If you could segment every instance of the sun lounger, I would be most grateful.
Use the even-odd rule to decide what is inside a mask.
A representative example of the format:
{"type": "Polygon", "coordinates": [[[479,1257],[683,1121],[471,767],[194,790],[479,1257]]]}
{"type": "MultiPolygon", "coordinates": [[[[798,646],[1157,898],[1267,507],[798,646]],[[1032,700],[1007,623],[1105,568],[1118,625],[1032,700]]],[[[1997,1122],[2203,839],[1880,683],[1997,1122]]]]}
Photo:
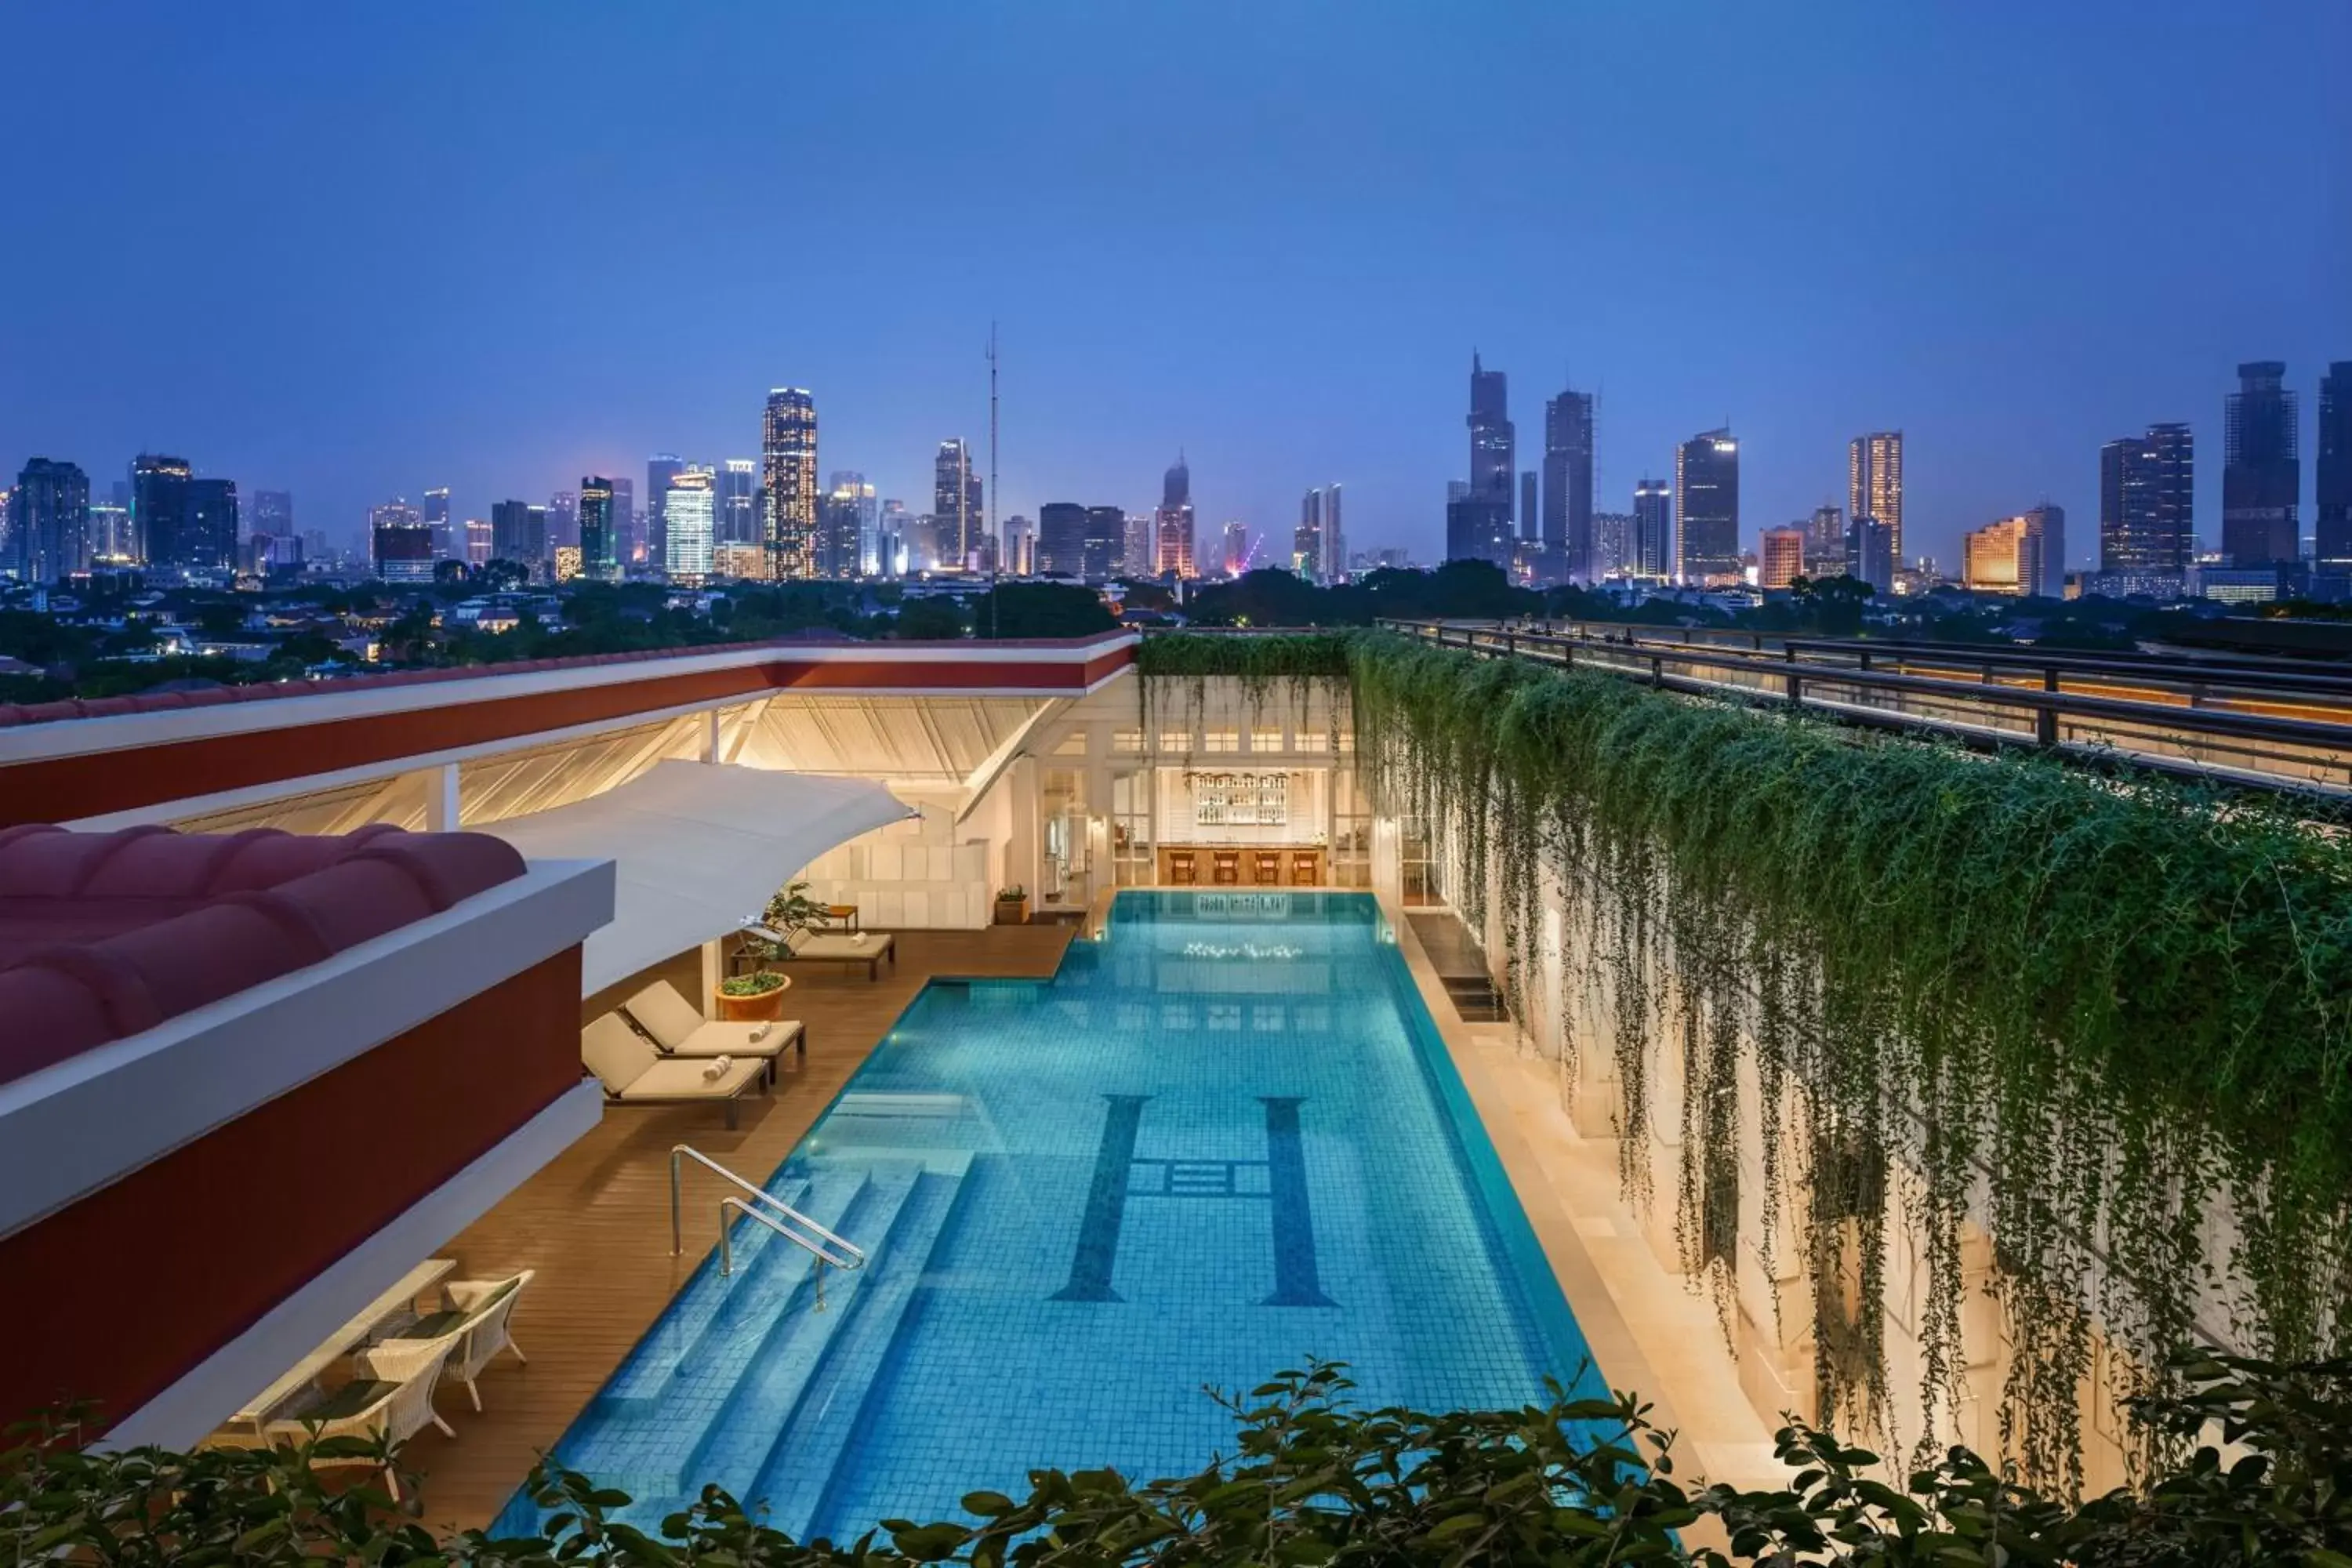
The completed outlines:
{"type": "Polygon", "coordinates": [[[815,932],[804,928],[793,933],[782,948],[785,959],[803,962],[833,962],[865,964],[870,980],[878,978],[878,966],[887,956],[895,969],[895,934],[865,932],[856,935],[815,932]]]}
{"type": "Polygon", "coordinates": [[[768,1064],[757,1058],[664,1057],[615,1015],[606,1015],[583,1032],[583,1063],[604,1084],[608,1104],[636,1105],[723,1102],[728,1128],[737,1127],[740,1094],[761,1079],[768,1064]]]}
{"type": "Polygon", "coordinates": [[[622,1009],[666,1055],[687,1058],[706,1058],[722,1055],[760,1058],[767,1062],[767,1081],[775,1082],[777,1060],[787,1047],[796,1047],[804,1060],[806,1039],[803,1024],[791,1020],[752,1022],[709,1021],[667,981],[657,981],[624,1002],[622,1009]]]}

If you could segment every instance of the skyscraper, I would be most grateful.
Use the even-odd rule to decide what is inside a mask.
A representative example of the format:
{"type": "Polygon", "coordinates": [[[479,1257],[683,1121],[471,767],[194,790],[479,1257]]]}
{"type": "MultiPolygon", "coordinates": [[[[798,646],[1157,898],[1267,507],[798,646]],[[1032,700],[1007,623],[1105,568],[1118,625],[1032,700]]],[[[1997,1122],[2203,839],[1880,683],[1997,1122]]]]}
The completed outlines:
{"type": "Polygon", "coordinates": [[[1626,567],[1633,575],[1663,579],[1671,570],[1675,556],[1672,527],[1672,490],[1665,481],[1643,478],[1636,483],[1633,506],[1633,533],[1628,543],[1626,567]]]}
{"type": "Polygon", "coordinates": [[[1874,518],[1887,527],[1890,548],[1898,568],[1905,560],[1903,488],[1904,436],[1900,430],[1869,433],[1850,442],[1848,516],[1874,518]]]}
{"type": "Polygon", "coordinates": [[[2104,571],[2178,574],[2186,570],[2193,552],[2193,435],[2186,424],[2151,425],[2145,436],[2110,441],[2101,450],[2100,569],[2104,571]]]}
{"type": "Polygon", "coordinates": [[[2316,561],[2336,574],[2352,568],[2352,362],[2335,362],[2319,382],[2315,483],[2316,561]]]}
{"type": "Polygon", "coordinates": [[[710,575],[714,567],[716,477],[711,467],[681,464],[666,476],[658,504],[661,569],[671,580],[698,584],[710,575]]]}
{"type": "Polygon", "coordinates": [[[2225,399],[2222,551],[2239,567],[2293,563],[2299,558],[2300,479],[2297,395],[2283,386],[2286,366],[2281,362],[2249,362],[2237,367],[2242,387],[2225,399]]]}
{"type": "Polygon", "coordinates": [[[421,510],[423,522],[431,534],[433,552],[436,559],[459,558],[462,554],[462,540],[453,527],[449,489],[445,486],[425,490],[421,510]]]}
{"type": "Polygon", "coordinates": [[[1568,579],[1590,582],[1603,574],[1593,559],[1592,529],[1594,463],[1593,399],[1588,395],[1566,389],[1546,407],[1542,537],[1548,550],[1556,554],[1568,579]]]}
{"type": "Polygon", "coordinates": [[[625,575],[627,567],[644,558],[644,512],[635,504],[633,480],[625,477],[614,477],[610,481],[613,493],[613,551],[616,563],[615,576],[625,575]]]}
{"type": "Polygon", "coordinates": [[[170,570],[186,564],[183,538],[190,467],[184,458],[143,453],[134,459],[131,473],[133,533],[137,558],[152,566],[170,570]]]}
{"type": "Polygon", "coordinates": [[[2020,515],[2027,548],[2021,561],[2021,591],[2029,595],[2063,597],[2065,569],[2065,515],[2063,507],[2045,502],[2020,515]]]}
{"type": "Polygon", "coordinates": [[[75,463],[35,458],[26,462],[8,500],[7,531],[12,565],[20,582],[50,584],[89,568],[93,552],[89,484],[86,473],[75,463]]]}
{"type": "Polygon", "coordinates": [[[1675,575],[1683,584],[1704,586],[1738,583],[1743,574],[1739,555],[1739,478],[1738,444],[1727,426],[1696,436],[1677,447],[1675,489],[1677,507],[1675,543],[1675,575]]]}
{"type": "Polygon", "coordinates": [[[1891,532],[1887,525],[1872,517],[1861,516],[1848,519],[1843,573],[1853,580],[1867,584],[1881,595],[1891,595],[1896,565],[1892,548],[1891,532]]]}
{"type": "MultiPolygon", "coordinates": [[[[667,549],[667,510],[669,481],[687,467],[676,454],[662,453],[652,456],[647,462],[647,522],[645,560],[657,574],[666,571],[667,549]]],[[[707,565],[700,574],[708,574],[707,565]]]]}
{"type": "Polygon", "coordinates": [[[509,500],[495,503],[492,509],[490,553],[492,558],[537,568],[547,555],[547,512],[520,500],[509,500]]]}
{"type": "Polygon", "coordinates": [[[1336,582],[1347,570],[1348,561],[1342,511],[1342,486],[1335,481],[1324,489],[1323,521],[1321,544],[1323,565],[1323,577],[1326,582],[1336,582]]]}
{"type": "Polygon", "coordinates": [[[1076,502],[1052,502],[1039,508],[1036,570],[1043,574],[1078,576],[1087,575],[1086,551],[1088,509],[1076,502]]]}
{"type": "Polygon", "coordinates": [[[581,575],[594,581],[612,581],[619,576],[615,481],[603,476],[583,476],[579,487],[577,504],[581,575]]]}
{"type": "Polygon", "coordinates": [[[1763,530],[1759,541],[1758,586],[1769,590],[1787,589],[1795,578],[1805,574],[1805,552],[1808,540],[1807,531],[1794,526],[1763,530]]]}
{"type": "Polygon", "coordinates": [[[867,536],[878,522],[875,489],[859,472],[843,470],[829,475],[827,491],[821,510],[822,522],[818,543],[818,575],[828,578],[848,579],[861,573],[867,536]]]}
{"type": "Polygon", "coordinates": [[[1521,538],[1535,539],[1539,513],[1538,500],[1538,472],[1533,468],[1519,472],[1518,527],[1521,538]]]}
{"type": "Polygon", "coordinates": [[[1825,504],[1814,510],[1806,527],[1806,552],[1809,575],[1834,575],[1843,571],[1846,553],[1846,528],[1843,510],[1833,504],[1825,504]]]}
{"type": "Polygon", "coordinates": [[[494,524],[488,520],[468,519],[464,521],[464,560],[470,567],[485,566],[493,557],[494,539],[494,524]]]}
{"type": "Polygon", "coordinates": [[[2007,594],[2029,593],[2023,583],[2031,571],[2032,550],[2026,536],[2027,520],[2023,516],[2006,518],[1963,535],[1963,585],[1971,591],[2007,594]]]}
{"type": "Polygon", "coordinates": [[[431,531],[418,510],[399,499],[370,510],[370,552],[376,576],[387,583],[417,584],[433,582],[436,565],[431,531]]]}
{"type": "Polygon", "coordinates": [[[298,537],[292,494],[287,491],[264,489],[254,492],[248,520],[249,532],[277,539],[290,539],[298,537]]]}
{"type": "Polygon", "coordinates": [[[754,544],[761,540],[761,532],[756,509],[758,488],[758,463],[752,459],[726,459],[718,472],[715,531],[717,542],[730,544],[754,544]]]}
{"type": "Polygon", "coordinates": [[[1307,491],[1302,499],[1299,521],[1294,531],[1291,557],[1292,570],[1299,575],[1312,579],[1320,573],[1323,555],[1322,491],[1318,488],[1307,491]]]}
{"type": "Polygon", "coordinates": [[[1120,571],[1126,544],[1126,513],[1118,506],[1094,506],[1087,509],[1081,572],[1088,581],[1106,582],[1120,571]]]}
{"type": "Polygon", "coordinates": [[[817,422],[812,394],[801,388],[772,389],[764,409],[762,440],[762,476],[767,512],[763,524],[774,576],[786,579],[807,578],[816,575],[815,538],[818,523],[817,422]]]}
{"type": "Polygon", "coordinates": [[[877,529],[877,558],[873,569],[878,575],[894,578],[904,574],[908,569],[907,553],[909,535],[915,525],[915,517],[908,512],[902,500],[886,498],[881,503],[877,529]]]}
{"type": "Polygon", "coordinates": [[[934,515],[939,534],[940,569],[946,571],[964,571],[971,565],[981,550],[985,521],[985,505],[982,479],[973,471],[967,444],[960,437],[940,441],[934,458],[934,515]]]}
{"type": "Polygon", "coordinates": [[[1189,467],[1181,450],[1177,462],[1163,476],[1163,499],[1153,522],[1153,575],[1191,578],[1196,575],[1194,564],[1194,510],[1190,499],[1189,467]]]}
{"type": "Polygon", "coordinates": [[[1447,554],[1449,559],[1485,559],[1508,571],[1512,560],[1515,456],[1515,429],[1507,416],[1507,384],[1505,372],[1485,372],[1480,356],[1474,351],[1467,423],[1470,440],[1468,490],[1463,500],[1449,500],[1447,510],[1447,554]]]}
{"type": "Polygon", "coordinates": [[[546,544],[550,560],[557,548],[578,548],[580,544],[578,499],[576,491],[558,491],[552,493],[546,508],[546,544]]]}
{"type": "Polygon", "coordinates": [[[229,572],[236,569],[240,532],[238,497],[235,482],[227,479],[189,479],[186,487],[186,507],[181,536],[184,552],[183,571],[229,572]]]}

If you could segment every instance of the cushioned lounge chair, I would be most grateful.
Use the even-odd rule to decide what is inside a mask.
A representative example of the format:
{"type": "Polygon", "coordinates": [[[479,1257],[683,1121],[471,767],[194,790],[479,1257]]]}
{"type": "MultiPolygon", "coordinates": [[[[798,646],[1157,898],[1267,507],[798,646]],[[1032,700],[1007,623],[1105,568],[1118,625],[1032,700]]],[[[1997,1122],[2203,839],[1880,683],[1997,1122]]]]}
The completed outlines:
{"type": "Polygon", "coordinates": [[[665,1057],[614,1015],[605,1015],[583,1033],[583,1064],[604,1084],[608,1104],[638,1105],[723,1102],[727,1128],[738,1126],[740,1096],[762,1077],[768,1064],[756,1058],[731,1059],[724,1056],[707,1059],[665,1057]]]}
{"type": "Polygon", "coordinates": [[[895,969],[895,934],[866,932],[859,935],[820,933],[805,928],[793,932],[782,947],[785,959],[803,962],[833,962],[865,964],[870,980],[878,978],[878,966],[887,956],[895,969]]]}
{"type": "Polygon", "coordinates": [[[759,1058],[767,1062],[767,1081],[772,1086],[776,1078],[776,1062],[786,1048],[794,1047],[805,1060],[805,1028],[799,1021],[709,1021],[667,981],[657,981],[624,1002],[622,1009],[666,1055],[688,1058],[707,1058],[723,1055],[759,1058]]]}

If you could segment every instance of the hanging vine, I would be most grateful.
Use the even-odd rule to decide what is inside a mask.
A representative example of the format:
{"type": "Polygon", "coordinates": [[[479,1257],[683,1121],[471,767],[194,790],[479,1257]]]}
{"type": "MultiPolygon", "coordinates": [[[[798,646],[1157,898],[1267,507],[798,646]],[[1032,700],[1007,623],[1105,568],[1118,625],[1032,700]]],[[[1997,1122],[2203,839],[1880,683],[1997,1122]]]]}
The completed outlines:
{"type": "Polygon", "coordinates": [[[1689,700],[1612,679],[1370,634],[1150,638],[1141,653],[1148,676],[1236,676],[1261,695],[1279,680],[1349,680],[1360,783],[1380,812],[1422,824],[1465,921],[1498,939],[1513,1016],[1559,1053],[1564,1093],[1583,1079],[1570,1058],[1589,1024],[1605,1043],[1622,1184],[1633,1202],[1649,1203],[1656,1119],[1682,1132],[1674,1200],[1685,1255],[1729,1325],[1742,1258],[1774,1280],[1785,1255],[1807,1276],[1817,1414],[1853,1432],[1892,1433],[1885,1331],[1891,1271],[1923,1281],[1907,1322],[1918,1352],[1915,1446],[1948,1439],[1972,1354],[2004,1358],[2000,1440],[2018,1478],[2063,1489],[2082,1480],[2081,1390],[2098,1342],[2123,1393],[2156,1391],[2168,1349],[2202,1334],[2272,1356],[2344,1354],[2352,1337],[2352,851],[2276,807],[2215,801],[2189,789],[1851,731],[1783,713],[1689,700]],[[1974,1277],[1993,1293],[2003,1343],[1969,1346],[1963,1307],[1974,1277]],[[1661,1110],[1653,1069],[1661,1038],[1679,1042],[1679,1100],[1661,1110]],[[1742,1147],[1756,1150],[1760,1181],[1744,1205],[1742,1147]],[[1906,1237],[1904,1257],[1889,1258],[1889,1211],[1906,1237]],[[1535,1020],[1543,975],[1559,1017],[1535,1020]],[[1741,1125],[1743,1084],[1752,1081],[1758,1112],[1741,1125]]]}

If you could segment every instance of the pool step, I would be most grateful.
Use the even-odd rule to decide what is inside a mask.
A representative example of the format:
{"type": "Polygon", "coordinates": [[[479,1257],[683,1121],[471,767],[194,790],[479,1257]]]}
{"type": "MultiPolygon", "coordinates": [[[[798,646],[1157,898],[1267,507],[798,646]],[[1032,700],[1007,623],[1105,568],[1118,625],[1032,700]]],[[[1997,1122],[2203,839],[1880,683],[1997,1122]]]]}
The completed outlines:
{"type": "MultiPolygon", "coordinates": [[[[697,1279],[698,1287],[714,1280],[726,1289],[693,1297],[693,1322],[677,1336],[664,1332],[659,1355],[634,1354],[623,1372],[633,1373],[630,1395],[604,1394],[592,1405],[586,1432],[567,1438],[557,1449],[558,1461],[629,1493],[635,1501],[627,1515],[641,1521],[679,1506],[683,1487],[699,1486],[701,1478],[685,1479],[688,1461],[766,1341],[805,1316],[832,1319],[833,1313],[813,1314],[812,1255],[754,1225],[742,1227],[766,1241],[754,1258],[751,1246],[738,1247],[736,1274],[720,1278],[713,1262],[697,1279]]],[[[863,1238],[842,1228],[870,1182],[865,1172],[814,1173],[795,1206],[821,1224],[864,1247],[863,1238]]],[[[835,1272],[827,1279],[828,1302],[845,1277],[835,1272]]]]}
{"type": "Polygon", "coordinates": [[[897,1224],[920,1173],[914,1166],[875,1167],[837,1229],[856,1237],[870,1258],[864,1269],[827,1275],[824,1310],[815,1310],[813,1289],[801,1291],[787,1311],[774,1318],[717,1408],[705,1416],[698,1408],[698,1429],[689,1427],[693,1440],[681,1453],[676,1484],[681,1492],[715,1483],[742,1500],[756,1479],[776,1428],[787,1421],[835,1342],[859,1318],[875,1273],[899,1245],[897,1224]]]}
{"type": "Polygon", "coordinates": [[[961,1175],[926,1172],[902,1206],[887,1251],[868,1270],[870,1277],[861,1282],[856,1312],[840,1330],[785,1426],[772,1436],[756,1480],[744,1496],[760,1500],[768,1510],[768,1523],[801,1542],[823,1517],[823,1507],[869,1398],[882,1376],[885,1357],[900,1331],[963,1185],[961,1175]]]}
{"type": "MultiPolygon", "coordinates": [[[[708,1258],[600,1394],[597,1404],[607,1408],[623,1408],[660,1399],[678,1366],[692,1355],[713,1327],[731,1319],[739,1321],[744,1310],[771,1302],[775,1267],[803,1267],[808,1255],[756,1223],[736,1222],[733,1274],[720,1274],[715,1255],[708,1258]]],[[[835,1194],[813,1191],[814,1183],[801,1178],[770,1189],[782,1202],[830,1226],[828,1215],[814,1211],[836,1196],[835,1214],[855,1195],[854,1190],[835,1194]]],[[[684,1215],[687,1247],[714,1247],[711,1239],[698,1241],[695,1226],[698,1214],[706,1239],[716,1232],[716,1192],[709,1204],[696,1203],[684,1215]]]]}

